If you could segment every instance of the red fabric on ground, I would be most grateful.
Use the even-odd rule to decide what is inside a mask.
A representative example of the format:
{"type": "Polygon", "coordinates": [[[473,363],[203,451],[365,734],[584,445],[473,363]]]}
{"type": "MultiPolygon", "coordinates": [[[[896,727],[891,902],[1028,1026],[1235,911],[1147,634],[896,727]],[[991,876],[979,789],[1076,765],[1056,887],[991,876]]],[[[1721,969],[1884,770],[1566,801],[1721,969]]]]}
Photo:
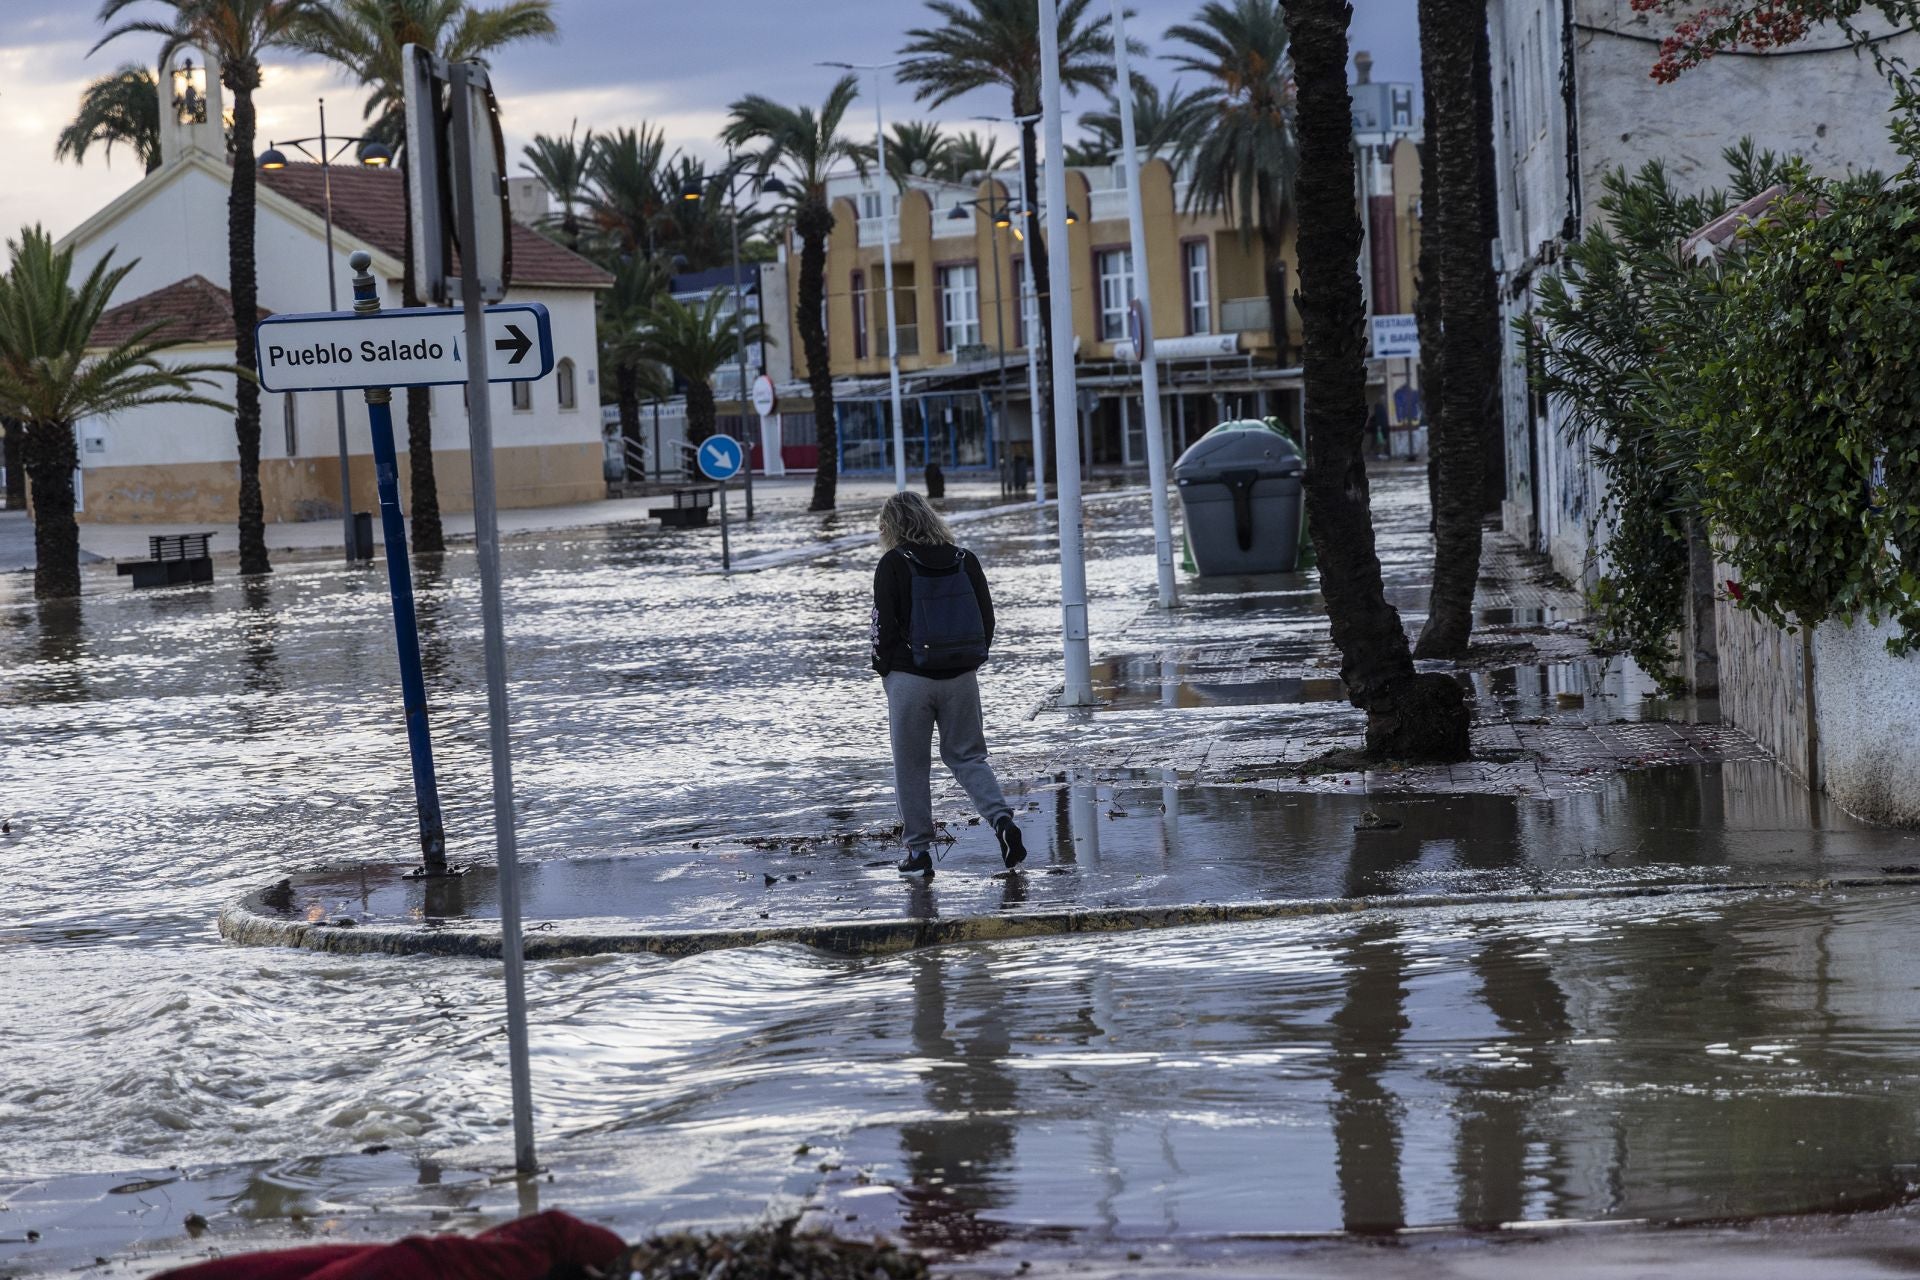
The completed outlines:
{"type": "Polygon", "coordinates": [[[606,1266],[621,1252],[625,1243],[614,1233],[554,1210],[515,1220],[471,1238],[456,1236],[412,1236],[390,1245],[325,1245],[228,1257],[164,1273],[158,1280],[439,1280],[446,1276],[476,1280],[542,1280],[559,1264],[606,1266]]]}

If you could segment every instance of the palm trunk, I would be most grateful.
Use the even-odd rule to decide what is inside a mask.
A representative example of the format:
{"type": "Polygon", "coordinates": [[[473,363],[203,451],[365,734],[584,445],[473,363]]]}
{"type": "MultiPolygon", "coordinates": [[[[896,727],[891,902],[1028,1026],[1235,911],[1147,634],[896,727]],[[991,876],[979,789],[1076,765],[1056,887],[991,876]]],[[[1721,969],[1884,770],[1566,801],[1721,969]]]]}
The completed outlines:
{"type": "Polygon", "coordinates": [[[1286,366],[1289,341],[1287,318],[1287,304],[1288,288],[1286,265],[1281,255],[1285,229],[1277,227],[1262,227],[1261,237],[1265,259],[1264,282],[1269,308],[1271,339],[1274,345],[1276,363],[1286,366]]]}
{"type": "Polygon", "coordinates": [[[808,510],[817,512],[835,510],[837,491],[837,424],[835,420],[830,359],[822,313],[825,283],[825,245],[834,225],[832,212],[822,199],[808,198],[796,210],[795,229],[802,243],[797,322],[805,355],[815,419],[818,456],[813,497],[808,510]]]}
{"type": "MultiPolygon", "coordinates": [[[[445,548],[444,534],[438,503],[436,474],[434,470],[430,402],[431,390],[423,387],[409,387],[406,392],[406,413],[411,491],[411,547],[414,554],[443,552],[445,548]]],[[[406,307],[422,307],[415,272],[411,214],[409,208],[403,238],[402,304],[406,307]]],[[[403,202],[407,199],[407,184],[402,182],[403,202]]]]}
{"type": "Polygon", "coordinates": [[[1421,657],[1456,657],[1468,650],[1481,551],[1487,398],[1485,393],[1484,276],[1491,271],[1490,246],[1484,232],[1475,82],[1476,29],[1485,25],[1485,0],[1420,0],[1423,78],[1430,91],[1434,113],[1439,208],[1437,234],[1443,392],[1433,444],[1437,480],[1434,506],[1435,554],[1428,618],[1415,652],[1421,657]]]}
{"type": "Polygon", "coordinates": [[[1320,582],[1350,701],[1367,712],[1366,751],[1376,757],[1454,760],[1469,755],[1468,718],[1460,686],[1444,674],[1416,674],[1399,613],[1386,602],[1371,522],[1370,493],[1363,455],[1367,419],[1363,292],[1358,267],[1362,236],[1356,201],[1350,98],[1346,78],[1351,5],[1345,0],[1293,0],[1285,8],[1298,88],[1299,169],[1297,203],[1308,457],[1306,499],[1320,582]]]}
{"type": "MultiPolygon", "coordinates": [[[[1038,177],[1036,123],[1030,120],[1022,126],[1022,164],[1025,187],[1035,206],[1029,212],[1027,233],[1028,250],[1027,257],[1035,292],[1042,347],[1038,357],[1042,403],[1041,430],[1049,433],[1053,430],[1055,406],[1052,376],[1053,318],[1050,303],[1050,265],[1042,221],[1037,215],[1041,195],[1038,177]]],[[[1044,478],[1050,484],[1056,481],[1057,447],[1046,450],[1047,474],[1044,478]]],[[[1037,103],[1024,108],[1016,93],[1014,108],[1016,116],[1037,113],[1037,103]]]]}
{"type": "Polygon", "coordinates": [[[80,594],[78,529],[75,514],[74,472],[79,462],[72,423],[62,422],[36,423],[28,432],[21,451],[32,490],[35,553],[34,594],[39,599],[74,597],[80,594]]]}
{"type": "Polygon", "coordinates": [[[696,447],[715,433],[717,422],[717,411],[715,397],[710,383],[704,378],[687,380],[686,402],[688,421],[688,443],[696,447]]]}
{"type": "Polygon", "coordinates": [[[235,379],[235,424],[239,458],[238,520],[241,575],[253,575],[271,572],[264,535],[264,514],[260,475],[261,425],[255,335],[258,317],[255,239],[256,194],[255,147],[255,106],[251,95],[259,80],[258,62],[249,58],[227,61],[221,78],[233,95],[232,147],[235,158],[229,195],[229,287],[235,331],[235,363],[241,374],[235,379]]]}
{"type": "Polygon", "coordinates": [[[1423,414],[1429,426],[1427,475],[1430,512],[1437,508],[1437,482],[1432,429],[1436,424],[1444,380],[1441,355],[1439,244],[1438,216],[1440,207],[1436,160],[1437,150],[1437,121],[1430,85],[1423,85],[1424,140],[1420,150],[1421,205],[1419,221],[1421,240],[1416,267],[1417,274],[1415,311],[1420,353],[1419,365],[1423,414]]]}
{"type": "MultiPolygon", "coordinates": [[[[616,396],[622,441],[622,469],[625,476],[631,443],[640,443],[644,450],[644,444],[639,417],[638,374],[632,363],[622,360],[616,367],[616,396]]],[[[644,467],[641,478],[644,479],[644,467]]]]}
{"type": "Polygon", "coordinates": [[[1480,355],[1484,459],[1483,510],[1499,513],[1507,489],[1507,460],[1501,370],[1504,353],[1503,328],[1500,317],[1499,286],[1492,265],[1491,245],[1500,235],[1498,183],[1495,168],[1493,98],[1489,25],[1483,0],[1475,51],[1474,83],[1476,99],[1475,114],[1482,244],[1486,246],[1473,326],[1483,349],[1480,355]]]}
{"type": "Polygon", "coordinates": [[[16,510],[26,506],[26,480],[23,445],[24,424],[16,419],[8,418],[0,421],[0,425],[4,425],[4,443],[0,458],[0,465],[5,471],[4,501],[7,508],[16,510]]]}

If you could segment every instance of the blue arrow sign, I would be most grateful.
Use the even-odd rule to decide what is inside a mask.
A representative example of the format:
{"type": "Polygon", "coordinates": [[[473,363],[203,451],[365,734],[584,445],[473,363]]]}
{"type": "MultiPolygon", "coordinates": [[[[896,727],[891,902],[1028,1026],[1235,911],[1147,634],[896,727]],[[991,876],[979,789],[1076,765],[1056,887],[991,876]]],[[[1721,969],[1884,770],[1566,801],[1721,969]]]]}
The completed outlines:
{"type": "Polygon", "coordinates": [[[718,434],[708,438],[699,447],[697,455],[699,469],[710,479],[723,482],[733,477],[741,471],[745,460],[744,451],[740,443],[729,435],[718,434]]]}

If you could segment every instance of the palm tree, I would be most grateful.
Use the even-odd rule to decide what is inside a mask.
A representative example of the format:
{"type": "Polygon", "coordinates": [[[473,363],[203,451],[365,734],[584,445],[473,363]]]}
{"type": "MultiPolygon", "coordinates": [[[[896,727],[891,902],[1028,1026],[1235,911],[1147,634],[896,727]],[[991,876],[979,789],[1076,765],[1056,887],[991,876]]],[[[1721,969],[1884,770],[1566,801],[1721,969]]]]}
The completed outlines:
{"type": "MultiPolygon", "coordinates": [[[[400,151],[404,140],[403,49],[410,43],[429,49],[449,61],[481,61],[500,48],[525,39],[554,37],[558,32],[551,15],[551,0],[507,0],[495,7],[480,8],[464,0],[334,0],[328,7],[312,10],[293,29],[291,44],[341,65],[372,91],[365,106],[370,132],[400,151]]],[[[439,552],[445,548],[434,466],[429,389],[415,386],[407,390],[408,453],[411,483],[412,549],[417,553],[439,552]]],[[[413,269],[411,218],[407,220],[401,299],[409,307],[422,305],[413,269]]]]}
{"type": "Polygon", "coordinates": [[[575,206],[582,202],[588,184],[595,139],[591,128],[583,137],[577,136],[577,122],[575,118],[565,138],[539,133],[523,150],[523,167],[539,179],[560,206],[559,216],[550,220],[557,226],[566,245],[577,252],[580,247],[581,227],[575,206]]]}
{"type": "Polygon", "coordinates": [[[939,124],[907,121],[893,124],[887,143],[887,159],[889,174],[902,187],[910,176],[936,176],[941,167],[944,155],[950,144],[939,124]]]}
{"type": "MultiPolygon", "coordinates": [[[[976,89],[999,87],[1010,92],[1013,117],[1028,118],[1021,124],[1024,187],[1039,200],[1036,129],[1040,110],[1041,64],[1037,8],[1032,0],[928,0],[928,7],[942,26],[910,29],[901,53],[907,59],[897,73],[900,82],[915,86],[917,99],[935,108],[976,89]]],[[[1104,92],[1113,84],[1114,70],[1109,16],[1089,17],[1092,0],[1066,0],[1058,6],[1059,66],[1063,91],[1070,94],[1083,89],[1104,92]]],[[[1041,367],[1050,370],[1053,338],[1050,293],[1049,251],[1035,217],[1027,236],[1027,255],[1036,294],[1042,336],[1041,367]]],[[[1044,414],[1052,422],[1054,393],[1049,379],[1044,392],[1044,414]]]]}
{"type": "MultiPolygon", "coordinates": [[[[252,575],[271,571],[265,542],[263,498],[259,479],[260,416],[255,337],[257,319],[256,230],[256,113],[253,94],[261,86],[261,56],[268,49],[291,46],[296,33],[320,13],[319,0],[146,0],[167,12],[167,20],[141,19],[114,26],[93,46],[94,51],[125,34],[151,34],[163,37],[157,65],[167,66],[178,49],[194,46],[220,61],[222,85],[231,93],[233,118],[230,146],[234,158],[228,206],[228,285],[233,311],[236,367],[235,423],[239,457],[238,525],[241,574],[252,575]]],[[[109,23],[141,0],[103,0],[98,19],[109,23]]]]}
{"type": "Polygon", "coordinates": [[[1304,328],[1308,524],[1318,560],[1321,587],[1350,700],[1367,713],[1366,750],[1377,758],[1464,759],[1469,754],[1468,719],[1461,687],[1445,673],[1416,673],[1399,613],[1385,599],[1373,531],[1363,447],[1367,421],[1366,370],[1362,340],[1364,305],[1358,263],[1362,234],[1356,201],[1351,99],[1347,84],[1349,0],[1287,0],[1285,15],[1298,85],[1300,309],[1304,328]]]}
{"type": "Polygon", "coordinates": [[[1441,382],[1432,447],[1435,464],[1432,491],[1435,557],[1428,618],[1414,652],[1421,657],[1458,657],[1468,649],[1482,544],[1482,520],[1489,469],[1487,438],[1498,422],[1500,339],[1497,289],[1494,285],[1484,132],[1491,133],[1490,101],[1483,110],[1482,44],[1487,39],[1485,0],[1421,0],[1419,11],[1423,74],[1431,101],[1435,188],[1423,195],[1423,244],[1431,236],[1438,273],[1436,293],[1439,314],[1441,382]]]}
{"type": "MultiPolygon", "coordinates": [[[[673,196],[658,224],[661,248],[671,252],[676,271],[701,271],[727,265],[731,259],[734,208],[728,193],[739,166],[723,166],[709,174],[700,160],[677,154],[665,169],[663,186],[673,196]],[[683,198],[689,189],[702,192],[698,200],[683,198]]],[[[737,209],[743,262],[748,260],[747,251],[751,235],[767,221],[767,214],[750,206],[737,209]]]]}
{"type": "Polygon", "coordinates": [[[758,321],[738,327],[731,311],[729,291],[714,289],[701,304],[682,304],[666,294],[659,297],[649,312],[636,349],[644,356],[670,369],[685,384],[689,443],[697,445],[714,433],[716,421],[715,398],[710,380],[718,369],[734,359],[743,346],[768,341],[767,325],[758,321]]]}
{"type": "Polygon", "coordinates": [[[937,176],[951,182],[966,182],[968,174],[996,172],[1015,162],[1015,153],[991,137],[972,130],[953,137],[942,154],[937,176]]]}
{"type": "Polygon", "coordinates": [[[82,93],[80,106],[73,121],[57,136],[55,159],[70,159],[79,165],[92,144],[99,143],[109,164],[114,144],[126,144],[150,174],[161,165],[160,118],[157,83],[153,72],[142,65],[131,63],[90,83],[82,93]]]}
{"type": "MultiPolygon", "coordinates": [[[[1143,161],[1160,154],[1174,159],[1184,151],[1205,108],[1202,93],[1182,93],[1177,82],[1164,98],[1156,84],[1136,78],[1133,93],[1133,111],[1136,141],[1143,161]]],[[[1107,108],[1082,114],[1080,124],[1090,135],[1087,146],[1109,157],[1119,154],[1122,143],[1118,96],[1109,91],[1107,108]]]]}
{"type": "Polygon", "coordinates": [[[614,263],[612,286],[598,295],[596,324],[602,369],[611,373],[623,440],[633,442],[642,440],[639,419],[639,406],[645,399],[666,398],[647,394],[663,379],[640,343],[645,323],[662,291],[664,276],[654,264],[633,255],[614,263]]]}
{"type": "Polygon", "coordinates": [[[835,222],[827,197],[827,177],[837,164],[848,162],[864,179],[873,154],[872,148],[841,132],[845,116],[858,91],[856,77],[848,74],[835,83],[817,112],[811,106],[789,107],[755,94],[733,102],[722,140],[736,148],[758,147],[746,156],[763,182],[776,167],[784,173],[784,205],[791,210],[794,230],[802,244],[796,320],[805,354],[820,451],[810,511],[832,511],[836,504],[838,447],[830,362],[824,323],[826,241],[835,222]]]}
{"type": "Polygon", "coordinates": [[[1244,242],[1257,232],[1263,252],[1272,341],[1283,362],[1288,343],[1285,270],[1281,256],[1299,162],[1289,85],[1289,18],[1279,0],[1207,0],[1194,21],[1169,27],[1166,38],[1186,45],[1186,51],[1172,57],[1177,67],[1206,76],[1205,84],[1191,96],[1192,128],[1179,158],[1192,164],[1193,175],[1188,198],[1189,208],[1225,212],[1238,226],[1244,242]]]}
{"type": "Polygon", "coordinates": [[[589,184],[585,202],[610,250],[617,255],[653,258],[661,222],[678,195],[667,186],[669,161],[663,131],[642,122],[637,129],[620,127],[599,137],[588,161],[589,184]]]}
{"type": "Polygon", "coordinates": [[[142,327],[123,342],[105,350],[89,351],[92,335],[116,288],[137,263],[114,267],[110,250],[75,288],[72,282],[73,249],[56,250],[51,237],[36,225],[8,244],[10,266],[0,280],[0,414],[9,419],[9,434],[21,432],[23,458],[32,488],[36,561],[34,587],[37,598],[68,597],[80,594],[78,530],[75,515],[76,424],[82,419],[158,404],[189,404],[228,408],[195,390],[213,384],[212,374],[234,372],[230,366],[200,363],[162,363],[158,354],[179,343],[156,336],[168,323],[165,319],[142,327]]]}

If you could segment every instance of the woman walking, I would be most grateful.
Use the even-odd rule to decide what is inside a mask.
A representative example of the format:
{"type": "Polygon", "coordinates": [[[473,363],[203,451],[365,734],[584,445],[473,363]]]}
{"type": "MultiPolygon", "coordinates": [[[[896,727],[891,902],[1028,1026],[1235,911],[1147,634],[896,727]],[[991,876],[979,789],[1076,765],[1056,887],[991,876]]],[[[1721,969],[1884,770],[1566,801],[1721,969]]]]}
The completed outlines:
{"type": "Polygon", "coordinates": [[[937,728],[942,759],[996,835],[1004,863],[1010,871],[1026,858],[1023,840],[988,761],[976,669],[986,660],[995,625],[990,591],[977,557],[956,545],[949,527],[919,494],[905,490],[886,500],[879,517],[879,537],[884,553],[875,571],[871,664],[882,677],[887,697],[896,794],[908,856],[897,865],[901,874],[932,876],[931,739],[937,728]]]}

